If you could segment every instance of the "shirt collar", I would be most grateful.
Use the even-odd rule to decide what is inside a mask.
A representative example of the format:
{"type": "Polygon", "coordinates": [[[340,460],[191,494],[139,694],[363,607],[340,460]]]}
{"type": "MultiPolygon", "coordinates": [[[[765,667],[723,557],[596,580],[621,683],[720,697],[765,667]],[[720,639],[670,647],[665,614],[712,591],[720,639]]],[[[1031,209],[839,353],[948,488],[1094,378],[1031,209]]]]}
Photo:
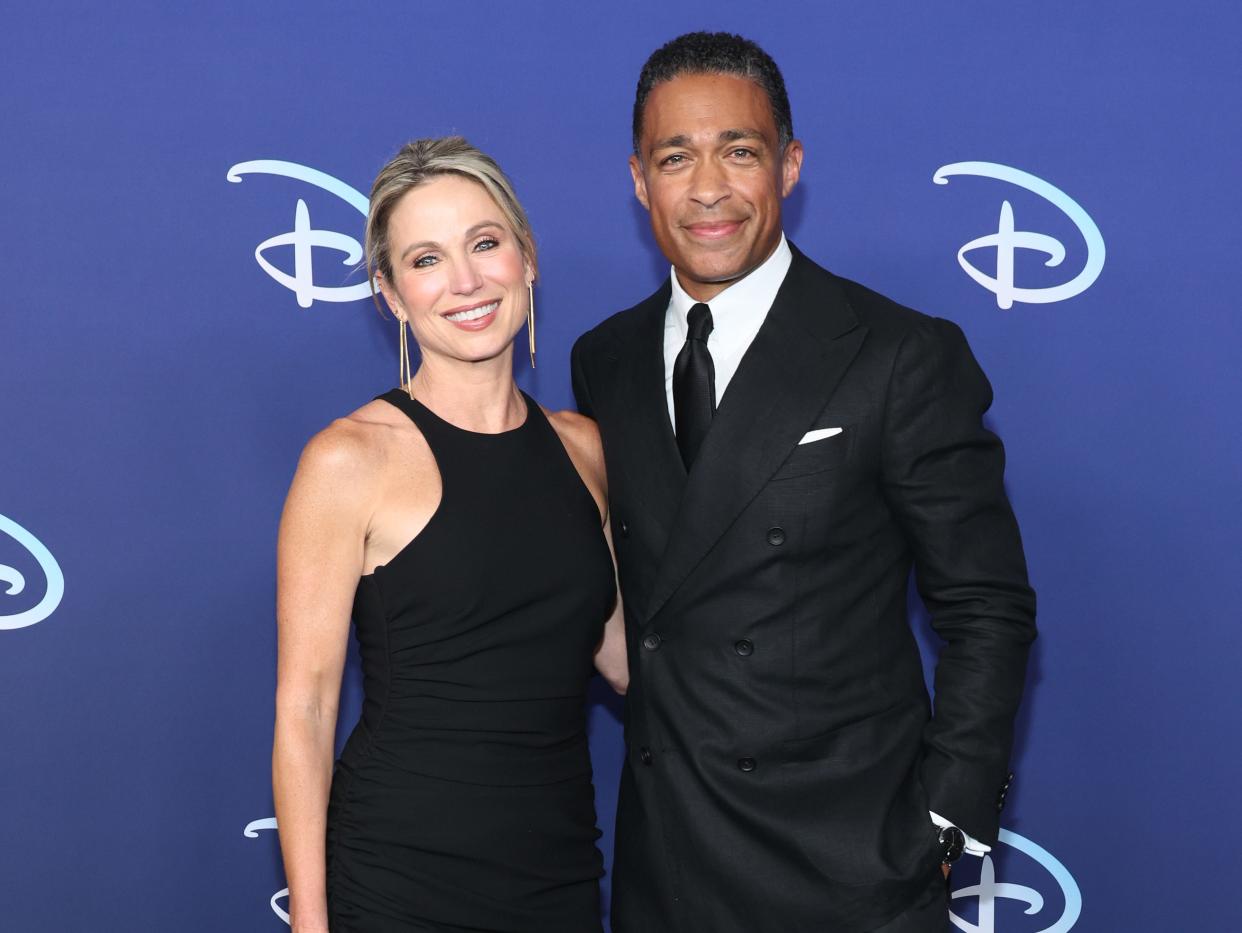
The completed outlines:
{"type": "MultiPolygon", "coordinates": [[[[709,303],[714,327],[719,327],[723,321],[727,328],[731,322],[744,320],[753,316],[765,317],[772,304],[792,262],[792,254],[784,233],[771,256],[750,273],[718,294],[709,303]]],[[[676,269],[670,271],[671,284],[670,317],[674,325],[683,336],[688,331],[687,318],[689,310],[698,302],[686,293],[679,282],[676,269]]]]}

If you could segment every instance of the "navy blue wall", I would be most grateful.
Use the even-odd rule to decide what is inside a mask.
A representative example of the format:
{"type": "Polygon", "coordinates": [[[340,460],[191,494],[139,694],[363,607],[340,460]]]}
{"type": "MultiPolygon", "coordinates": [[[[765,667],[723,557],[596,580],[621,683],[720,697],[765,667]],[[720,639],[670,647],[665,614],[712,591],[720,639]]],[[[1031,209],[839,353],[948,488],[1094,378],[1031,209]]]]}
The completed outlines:
{"type": "MultiPolygon", "coordinates": [[[[1239,320],[1233,301],[1239,247],[1239,7],[1224,3],[738,3],[346,4],[319,2],[254,4],[9,5],[0,15],[0,924],[5,931],[283,930],[279,855],[271,818],[269,764],[274,678],[273,584],[275,524],[300,447],[315,430],[396,382],[395,326],[364,301],[329,301],[362,279],[322,246],[302,268],[309,307],[255,261],[258,244],[293,230],[299,198],[313,228],[361,238],[362,216],[339,192],[367,189],[377,169],[406,138],[460,132],[496,156],[516,181],[540,241],[540,369],[518,379],[547,405],[569,406],[568,349],[580,331],[652,290],[668,269],[653,246],[626,171],[631,94],[643,58],[662,41],[691,28],[737,29],[762,42],[783,66],[808,162],[786,215],[791,239],[826,266],[963,327],[997,391],[990,419],[1009,447],[1008,484],[1024,533],[1042,624],[1005,820],[1007,846],[957,872],[959,928],[1008,932],[1230,930],[1238,875],[1240,584],[1239,320]],[[1063,263],[1019,247],[1012,284],[1033,291],[1007,309],[957,261],[960,247],[992,234],[963,259],[989,277],[1014,238],[996,237],[1006,200],[1017,230],[1053,236],[1066,249],[1063,263]],[[331,175],[333,183],[229,170],[251,160],[281,160],[331,175]],[[1104,258],[1097,280],[1073,296],[1052,292],[1104,258]],[[937,185],[932,175],[958,162],[987,162],[937,185]]],[[[599,809],[608,855],[620,749],[619,707],[598,698],[590,711],[599,809]]],[[[292,245],[270,245],[262,255],[279,271],[295,273],[292,245]]],[[[357,714],[357,667],[349,667],[344,712],[357,714]]]]}

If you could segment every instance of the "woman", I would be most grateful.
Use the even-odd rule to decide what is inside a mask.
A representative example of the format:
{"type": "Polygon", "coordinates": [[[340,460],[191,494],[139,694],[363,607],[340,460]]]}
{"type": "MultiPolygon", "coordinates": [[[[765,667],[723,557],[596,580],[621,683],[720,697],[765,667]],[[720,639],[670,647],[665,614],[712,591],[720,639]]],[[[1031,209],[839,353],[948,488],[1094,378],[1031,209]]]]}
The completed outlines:
{"type": "Polygon", "coordinates": [[[593,661],[619,691],[625,688],[624,645],[607,530],[603,455],[594,422],[572,413],[547,414],[516,387],[512,374],[513,340],[531,313],[537,259],[528,222],[508,180],[492,160],[459,137],[409,143],[382,169],[372,189],[366,236],[368,265],[401,329],[401,385],[318,433],[303,452],[282,517],[278,554],[279,652],[273,786],[294,931],[597,931],[599,859],[583,697],[593,661]],[[362,716],[333,769],[333,737],[351,614],[360,646],[366,694],[362,716]],[[410,377],[406,327],[421,350],[421,364],[410,377]]]}

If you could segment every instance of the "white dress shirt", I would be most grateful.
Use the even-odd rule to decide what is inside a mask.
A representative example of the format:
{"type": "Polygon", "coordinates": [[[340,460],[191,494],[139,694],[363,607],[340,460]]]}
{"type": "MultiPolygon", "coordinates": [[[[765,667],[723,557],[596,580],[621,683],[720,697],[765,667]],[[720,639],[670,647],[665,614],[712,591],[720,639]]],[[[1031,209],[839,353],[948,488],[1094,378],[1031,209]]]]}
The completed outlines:
{"type": "MultiPolygon", "coordinates": [[[[714,366],[716,405],[720,401],[742,358],[767,315],[792,261],[792,255],[784,234],[772,255],[753,271],[718,294],[709,303],[713,325],[708,344],[714,366]]],[[[664,379],[670,422],[676,427],[673,398],[673,370],[675,360],[685,343],[688,332],[688,312],[698,301],[684,292],[675,269],[670,272],[671,294],[664,325],[664,379]]]]}
{"type": "MultiPolygon", "coordinates": [[[[718,406],[745,353],[767,316],[792,262],[792,253],[783,232],[780,241],[772,255],[753,271],[721,292],[708,302],[714,327],[708,339],[715,375],[715,401],[718,406]]],[[[664,324],[664,379],[670,423],[676,428],[673,394],[673,373],[675,361],[685,343],[688,332],[688,313],[697,301],[685,292],[674,269],[670,271],[671,293],[664,324]]],[[[980,856],[990,851],[990,847],[983,845],[967,834],[965,851],[980,856]]],[[[942,828],[954,825],[933,811],[930,816],[933,823],[942,828]]]]}

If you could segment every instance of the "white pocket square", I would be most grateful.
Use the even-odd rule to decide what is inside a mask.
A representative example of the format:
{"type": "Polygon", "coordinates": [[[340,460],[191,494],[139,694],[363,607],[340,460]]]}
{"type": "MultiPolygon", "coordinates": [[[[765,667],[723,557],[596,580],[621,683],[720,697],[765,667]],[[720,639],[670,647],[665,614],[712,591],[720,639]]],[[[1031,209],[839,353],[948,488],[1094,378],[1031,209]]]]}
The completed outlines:
{"type": "Polygon", "coordinates": [[[818,429],[807,432],[799,442],[799,445],[807,444],[840,434],[844,429],[840,427],[832,427],[830,428],[818,429]]]}

